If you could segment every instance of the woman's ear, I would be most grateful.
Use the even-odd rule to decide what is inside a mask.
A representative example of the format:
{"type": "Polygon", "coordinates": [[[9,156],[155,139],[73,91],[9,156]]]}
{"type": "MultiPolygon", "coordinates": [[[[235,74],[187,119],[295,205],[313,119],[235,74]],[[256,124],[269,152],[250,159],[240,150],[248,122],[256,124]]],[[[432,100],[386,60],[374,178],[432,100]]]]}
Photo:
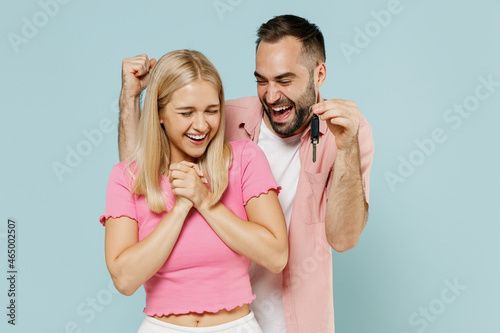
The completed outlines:
{"type": "Polygon", "coordinates": [[[159,111],[158,113],[158,117],[159,123],[163,125],[164,123],[162,115],[162,111],[159,111]]]}

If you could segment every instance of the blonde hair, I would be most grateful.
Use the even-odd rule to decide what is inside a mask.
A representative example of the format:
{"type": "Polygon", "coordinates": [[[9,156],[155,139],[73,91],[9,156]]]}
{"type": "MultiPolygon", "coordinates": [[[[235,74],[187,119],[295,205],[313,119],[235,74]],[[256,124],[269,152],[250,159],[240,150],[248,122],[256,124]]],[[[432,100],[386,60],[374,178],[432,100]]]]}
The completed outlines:
{"type": "Polygon", "coordinates": [[[232,159],[232,152],[231,147],[224,139],[225,118],[224,111],[224,95],[222,81],[215,67],[202,53],[190,50],[176,50],[168,53],[161,57],[154,66],[150,74],[144,101],[144,105],[138,128],[138,143],[129,163],[129,169],[135,180],[132,192],[138,195],[144,195],[151,210],[156,213],[166,212],[165,198],[173,203],[174,198],[167,198],[160,185],[162,175],[167,175],[170,164],[170,141],[166,132],[160,123],[159,113],[170,101],[174,92],[196,80],[201,79],[213,84],[219,92],[220,114],[220,120],[219,127],[214,137],[209,144],[204,154],[197,161],[209,182],[212,195],[211,206],[219,201],[228,184],[228,172],[232,159]],[[130,165],[134,162],[136,175],[130,170],[130,165]]]}

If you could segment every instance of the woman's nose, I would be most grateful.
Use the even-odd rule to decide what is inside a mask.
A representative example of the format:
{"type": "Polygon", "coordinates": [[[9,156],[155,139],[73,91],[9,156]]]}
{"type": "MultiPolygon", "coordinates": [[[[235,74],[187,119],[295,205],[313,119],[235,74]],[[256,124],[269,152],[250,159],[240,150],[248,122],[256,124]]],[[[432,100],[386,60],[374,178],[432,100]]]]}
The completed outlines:
{"type": "Polygon", "coordinates": [[[207,130],[208,126],[207,120],[205,116],[204,112],[200,113],[197,113],[195,117],[194,118],[192,126],[193,128],[194,129],[200,132],[203,132],[207,130]]]}

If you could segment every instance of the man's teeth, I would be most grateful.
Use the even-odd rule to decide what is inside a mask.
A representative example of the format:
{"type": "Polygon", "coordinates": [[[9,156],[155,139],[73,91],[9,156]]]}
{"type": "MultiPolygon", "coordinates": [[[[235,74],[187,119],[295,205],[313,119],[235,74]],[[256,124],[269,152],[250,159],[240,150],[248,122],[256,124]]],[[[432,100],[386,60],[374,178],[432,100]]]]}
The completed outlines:
{"type": "Polygon", "coordinates": [[[276,112],[279,112],[284,111],[292,107],[290,106],[283,106],[274,108],[272,109],[276,112]]]}
{"type": "Polygon", "coordinates": [[[185,134],[190,138],[196,140],[201,140],[205,138],[206,136],[206,134],[202,135],[195,135],[185,134]]]}

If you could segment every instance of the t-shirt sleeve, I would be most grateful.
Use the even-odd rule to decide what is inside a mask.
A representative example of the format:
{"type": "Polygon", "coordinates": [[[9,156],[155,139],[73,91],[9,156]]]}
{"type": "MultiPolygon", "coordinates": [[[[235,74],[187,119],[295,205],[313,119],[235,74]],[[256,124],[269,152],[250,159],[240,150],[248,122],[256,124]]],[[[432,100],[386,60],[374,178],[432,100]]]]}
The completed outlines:
{"type": "Polygon", "coordinates": [[[269,190],[275,190],[279,194],[281,187],[276,182],[272,174],[270,166],[264,153],[254,142],[246,140],[241,152],[241,164],[242,186],[242,191],[243,201],[245,205],[252,197],[257,197],[262,194],[268,193],[269,190]]]}
{"type": "Polygon", "coordinates": [[[105,225],[105,220],[111,217],[114,218],[125,216],[137,221],[134,195],[131,192],[132,181],[133,179],[124,163],[121,163],[113,166],[107,185],[105,210],[104,214],[100,216],[100,221],[102,225],[105,225]]]}
{"type": "Polygon", "coordinates": [[[374,150],[374,143],[371,126],[364,117],[363,117],[360,123],[359,134],[358,138],[359,142],[360,150],[360,163],[362,176],[363,190],[364,188],[366,202],[368,205],[369,201],[369,191],[370,173],[373,160],[374,150]]]}

